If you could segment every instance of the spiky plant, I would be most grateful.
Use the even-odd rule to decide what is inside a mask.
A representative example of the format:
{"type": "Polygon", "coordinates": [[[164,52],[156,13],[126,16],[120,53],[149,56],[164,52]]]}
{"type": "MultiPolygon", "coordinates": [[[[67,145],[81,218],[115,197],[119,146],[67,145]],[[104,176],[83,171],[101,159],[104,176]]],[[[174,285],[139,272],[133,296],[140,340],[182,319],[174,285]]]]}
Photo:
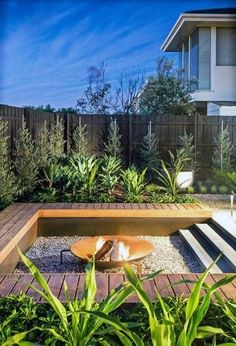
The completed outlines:
{"type": "Polygon", "coordinates": [[[88,149],[87,130],[87,126],[86,124],[82,125],[81,118],[80,116],[79,119],[79,124],[76,128],[73,133],[73,152],[80,155],[84,155],[88,154],[88,149]]]}
{"type": "Polygon", "coordinates": [[[46,167],[49,161],[50,153],[50,144],[49,146],[50,138],[50,132],[47,125],[46,121],[45,121],[42,127],[38,130],[35,143],[37,148],[38,155],[38,159],[39,167],[46,167]]]}
{"type": "Polygon", "coordinates": [[[7,134],[7,129],[8,125],[6,121],[2,121],[0,118],[0,210],[2,209],[12,202],[17,192],[17,187],[15,177],[11,169],[11,167],[8,156],[7,146],[7,142],[8,138],[6,134],[7,134]]]}
{"type": "Polygon", "coordinates": [[[214,138],[214,145],[215,145],[212,159],[213,167],[214,170],[220,169],[222,171],[228,171],[228,172],[232,170],[232,156],[234,149],[228,130],[228,126],[227,125],[224,129],[223,127],[223,123],[222,122],[221,130],[217,138],[214,138]]]}
{"type": "Polygon", "coordinates": [[[50,157],[51,161],[56,162],[64,155],[64,146],[65,142],[64,137],[64,127],[62,119],[60,121],[58,116],[57,119],[56,124],[53,125],[50,132],[49,147],[50,145],[50,157]]]}
{"type": "Polygon", "coordinates": [[[185,154],[188,159],[185,163],[185,168],[187,168],[191,169],[195,168],[196,163],[195,160],[195,146],[193,143],[194,138],[192,133],[188,134],[187,133],[185,130],[183,136],[179,136],[179,140],[181,148],[181,150],[183,150],[185,154]]]}
{"type": "Polygon", "coordinates": [[[155,134],[155,133],[152,132],[151,125],[151,121],[148,126],[148,131],[146,135],[144,136],[141,151],[141,156],[143,163],[144,166],[151,170],[155,167],[157,169],[160,163],[160,152],[158,146],[158,139],[155,134]]]}
{"type": "Polygon", "coordinates": [[[32,191],[37,183],[38,169],[38,159],[37,150],[35,147],[35,143],[32,139],[31,135],[29,131],[26,127],[24,122],[22,128],[18,132],[18,137],[15,141],[14,162],[14,167],[17,179],[19,184],[19,188],[21,193],[27,193],[32,191]]]}
{"type": "Polygon", "coordinates": [[[122,135],[121,137],[119,126],[117,123],[116,119],[111,119],[109,128],[108,133],[107,143],[105,143],[104,148],[105,151],[108,155],[113,156],[120,157],[122,151],[121,140],[122,135]]]}

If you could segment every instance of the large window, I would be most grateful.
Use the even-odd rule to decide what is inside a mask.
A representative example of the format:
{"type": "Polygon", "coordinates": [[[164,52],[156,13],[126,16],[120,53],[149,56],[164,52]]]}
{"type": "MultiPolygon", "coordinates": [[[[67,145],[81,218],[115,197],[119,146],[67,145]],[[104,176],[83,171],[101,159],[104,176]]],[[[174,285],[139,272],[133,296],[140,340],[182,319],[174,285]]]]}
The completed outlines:
{"type": "Polygon", "coordinates": [[[190,79],[197,82],[196,88],[199,90],[210,90],[210,81],[211,59],[211,28],[199,28],[194,31],[190,37],[190,79]]]}
{"type": "Polygon", "coordinates": [[[217,28],[217,33],[216,54],[216,64],[222,66],[235,66],[236,64],[236,28],[217,28]]]}

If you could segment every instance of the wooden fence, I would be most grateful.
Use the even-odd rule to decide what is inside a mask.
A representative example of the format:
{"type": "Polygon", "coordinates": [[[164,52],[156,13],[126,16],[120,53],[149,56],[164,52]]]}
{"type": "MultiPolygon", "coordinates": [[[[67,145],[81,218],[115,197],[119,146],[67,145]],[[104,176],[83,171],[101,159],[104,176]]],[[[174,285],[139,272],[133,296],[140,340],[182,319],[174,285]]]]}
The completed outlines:
{"type": "MultiPolygon", "coordinates": [[[[204,115],[192,116],[158,115],[153,116],[133,115],[129,116],[125,115],[117,115],[116,118],[119,125],[122,136],[123,155],[126,162],[137,162],[139,158],[139,153],[144,135],[147,133],[148,125],[151,120],[152,126],[152,131],[158,136],[160,150],[164,159],[167,158],[167,154],[168,150],[176,150],[179,146],[179,136],[185,132],[193,134],[196,147],[197,157],[199,165],[206,175],[211,166],[211,161],[214,145],[213,138],[218,136],[223,121],[224,126],[228,126],[230,137],[236,149],[236,116],[227,116],[223,117],[217,116],[202,116],[204,115]]],[[[78,126],[80,116],[82,124],[87,124],[87,128],[90,153],[98,155],[102,153],[105,139],[106,141],[108,127],[110,122],[110,115],[84,115],[53,113],[32,110],[4,105],[0,105],[0,118],[8,121],[9,141],[9,152],[12,152],[14,145],[14,140],[17,136],[18,131],[24,121],[29,129],[34,139],[38,129],[46,122],[49,127],[56,122],[57,118],[62,119],[64,124],[65,132],[65,151],[70,153],[73,130],[78,126]]]]}

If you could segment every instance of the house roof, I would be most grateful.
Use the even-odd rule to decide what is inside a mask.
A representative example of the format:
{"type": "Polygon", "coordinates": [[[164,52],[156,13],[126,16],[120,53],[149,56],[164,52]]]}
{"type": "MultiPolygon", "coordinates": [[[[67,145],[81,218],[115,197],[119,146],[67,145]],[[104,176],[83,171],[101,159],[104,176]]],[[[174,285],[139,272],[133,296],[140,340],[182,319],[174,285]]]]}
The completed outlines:
{"type": "Polygon", "coordinates": [[[161,48],[164,51],[169,52],[178,51],[182,43],[191,33],[195,28],[200,26],[203,27],[217,26],[218,27],[236,27],[236,7],[234,8],[225,8],[207,9],[187,11],[181,14],[177,21],[170,32],[163,44],[161,48]]]}

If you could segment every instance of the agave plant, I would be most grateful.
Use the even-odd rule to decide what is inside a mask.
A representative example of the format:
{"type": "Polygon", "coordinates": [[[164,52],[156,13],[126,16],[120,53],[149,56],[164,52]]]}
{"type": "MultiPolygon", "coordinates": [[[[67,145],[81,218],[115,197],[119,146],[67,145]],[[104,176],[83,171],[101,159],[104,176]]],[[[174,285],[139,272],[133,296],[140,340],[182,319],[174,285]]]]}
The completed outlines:
{"type": "Polygon", "coordinates": [[[54,183],[58,181],[60,179],[61,175],[61,170],[59,165],[57,164],[52,163],[47,166],[43,168],[44,175],[45,179],[48,183],[49,190],[50,189],[52,189],[54,183]]]}
{"type": "Polygon", "coordinates": [[[102,188],[107,191],[108,195],[111,196],[117,183],[119,179],[119,173],[121,166],[121,162],[120,158],[116,156],[112,156],[104,155],[103,159],[102,159],[100,168],[101,172],[99,175],[101,183],[102,188]]]}
{"type": "Polygon", "coordinates": [[[145,191],[145,187],[146,183],[145,180],[145,176],[147,169],[145,169],[139,174],[134,166],[132,166],[126,170],[121,172],[121,179],[122,177],[121,183],[124,193],[124,197],[126,202],[134,202],[134,203],[142,201],[143,195],[145,191]]]}

